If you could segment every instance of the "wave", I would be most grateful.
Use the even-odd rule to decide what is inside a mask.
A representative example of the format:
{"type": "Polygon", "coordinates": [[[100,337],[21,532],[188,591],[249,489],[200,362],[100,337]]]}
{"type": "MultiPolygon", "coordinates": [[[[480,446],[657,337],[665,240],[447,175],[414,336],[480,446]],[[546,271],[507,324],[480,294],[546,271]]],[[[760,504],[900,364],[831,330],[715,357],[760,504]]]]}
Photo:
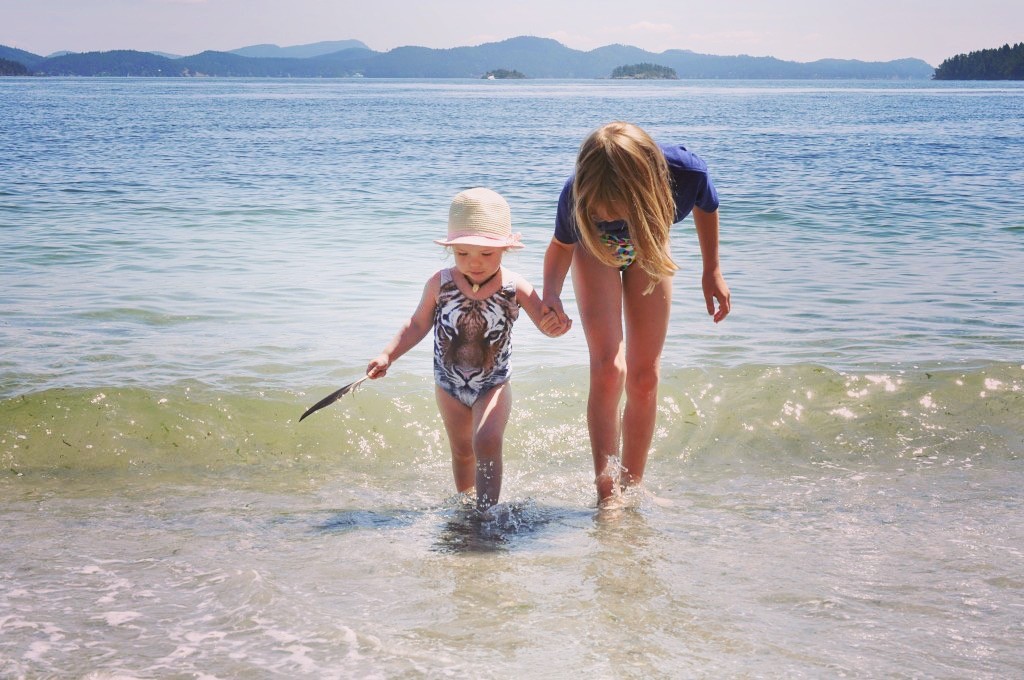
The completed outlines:
{"type": "MultiPolygon", "coordinates": [[[[760,475],[807,465],[958,465],[1020,460],[1024,453],[1024,365],[991,363],[963,367],[926,367],[850,372],[806,364],[786,367],[752,366],[716,370],[670,369],[663,371],[653,455],[680,467],[682,473],[720,469],[756,471],[760,475]]],[[[228,468],[263,469],[363,464],[367,469],[406,465],[424,457],[445,461],[448,449],[428,378],[401,376],[371,383],[299,424],[301,412],[334,387],[304,393],[236,391],[193,383],[154,388],[115,386],[42,390],[0,400],[0,470],[18,475],[36,471],[96,471],[100,470],[218,472],[228,468]]],[[[506,436],[506,455],[534,459],[542,466],[589,458],[585,415],[587,385],[584,367],[568,371],[524,373],[514,381],[514,410],[506,436]]]]}

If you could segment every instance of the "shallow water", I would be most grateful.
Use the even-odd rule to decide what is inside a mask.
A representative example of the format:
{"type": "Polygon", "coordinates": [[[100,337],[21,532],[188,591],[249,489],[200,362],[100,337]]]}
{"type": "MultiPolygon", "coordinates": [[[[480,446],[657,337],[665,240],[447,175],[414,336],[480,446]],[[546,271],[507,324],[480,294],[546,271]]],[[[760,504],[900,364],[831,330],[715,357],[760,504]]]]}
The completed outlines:
{"type": "Polygon", "coordinates": [[[1019,112],[1024,89],[1014,84],[485,82],[3,79],[0,83],[0,138],[7,149],[0,194],[0,613],[0,677],[960,677],[1002,678],[1022,675],[1024,427],[1024,233],[1019,112]],[[585,425],[586,363],[581,328],[553,342],[522,321],[516,328],[514,410],[506,442],[503,501],[492,518],[479,519],[453,491],[447,445],[433,403],[427,343],[403,358],[388,375],[299,424],[304,408],[360,373],[416,303],[424,279],[447,261],[429,242],[443,231],[449,197],[480,183],[505,193],[529,247],[506,264],[537,282],[559,188],[585,132],[611,118],[633,119],[661,138],[679,139],[708,159],[723,198],[723,265],[734,295],[735,313],[717,327],[704,316],[691,223],[677,227],[673,244],[680,265],[659,400],[659,421],[645,485],[612,509],[596,510],[585,425]]]}
{"type": "Polygon", "coordinates": [[[140,390],[58,390],[4,402],[1,489],[5,543],[0,600],[5,675],[75,674],[86,668],[144,678],[174,674],[359,677],[532,674],[542,677],[843,676],[1011,677],[1020,671],[1022,506],[1024,367],[1005,365],[971,372],[945,370],[846,375],[821,368],[745,368],[709,374],[694,370],[667,376],[648,485],[616,509],[594,510],[582,414],[585,396],[543,380],[522,382],[507,444],[504,503],[484,522],[451,492],[448,453],[430,399],[422,389],[397,397],[366,390],[297,426],[297,405],[289,394],[247,398],[192,389],[171,395],[140,390]]]}

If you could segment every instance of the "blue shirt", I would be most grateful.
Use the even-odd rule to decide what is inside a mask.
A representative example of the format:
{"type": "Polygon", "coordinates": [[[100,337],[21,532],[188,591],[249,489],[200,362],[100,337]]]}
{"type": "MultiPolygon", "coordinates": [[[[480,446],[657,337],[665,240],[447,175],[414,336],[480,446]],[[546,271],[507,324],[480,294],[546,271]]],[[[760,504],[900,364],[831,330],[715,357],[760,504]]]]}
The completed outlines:
{"type": "MultiPolygon", "coordinates": [[[[681,145],[659,145],[666,158],[675,208],[674,224],[686,218],[695,206],[706,212],[714,212],[719,207],[719,199],[705,162],[697,155],[688,151],[681,145]]],[[[554,236],[560,243],[571,244],[579,240],[578,226],[574,214],[573,175],[568,178],[559,197],[554,236]]],[[[628,236],[628,228],[624,221],[597,223],[602,230],[614,236],[628,236]]]]}

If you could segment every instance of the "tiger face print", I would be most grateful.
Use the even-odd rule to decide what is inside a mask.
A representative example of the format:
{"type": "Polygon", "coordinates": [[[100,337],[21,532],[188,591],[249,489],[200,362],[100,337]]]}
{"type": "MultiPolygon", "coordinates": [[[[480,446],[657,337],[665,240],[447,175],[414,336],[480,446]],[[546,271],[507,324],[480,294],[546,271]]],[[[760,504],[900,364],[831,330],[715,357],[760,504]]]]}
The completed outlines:
{"type": "Polygon", "coordinates": [[[463,294],[449,277],[442,285],[435,316],[435,379],[442,388],[467,406],[471,406],[483,392],[508,380],[510,374],[511,328],[518,315],[519,308],[515,296],[514,284],[504,286],[485,300],[473,300],[463,294]]]}

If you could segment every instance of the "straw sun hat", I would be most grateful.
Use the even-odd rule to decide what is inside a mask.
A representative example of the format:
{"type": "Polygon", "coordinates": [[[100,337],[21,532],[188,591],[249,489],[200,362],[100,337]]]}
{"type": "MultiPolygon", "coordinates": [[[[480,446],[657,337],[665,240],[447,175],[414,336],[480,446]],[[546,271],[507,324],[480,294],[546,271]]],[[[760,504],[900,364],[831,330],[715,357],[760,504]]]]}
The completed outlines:
{"type": "Polygon", "coordinates": [[[449,246],[460,244],[516,249],[524,247],[520,241],[521,234],[517,233],[513,234],[511,228],[511,213],[509,205],[498,193],[486,188],[471,188],[456,195],[451,204],[449,214],[447,238],[434,240],[440,245],[449,246]]]}

